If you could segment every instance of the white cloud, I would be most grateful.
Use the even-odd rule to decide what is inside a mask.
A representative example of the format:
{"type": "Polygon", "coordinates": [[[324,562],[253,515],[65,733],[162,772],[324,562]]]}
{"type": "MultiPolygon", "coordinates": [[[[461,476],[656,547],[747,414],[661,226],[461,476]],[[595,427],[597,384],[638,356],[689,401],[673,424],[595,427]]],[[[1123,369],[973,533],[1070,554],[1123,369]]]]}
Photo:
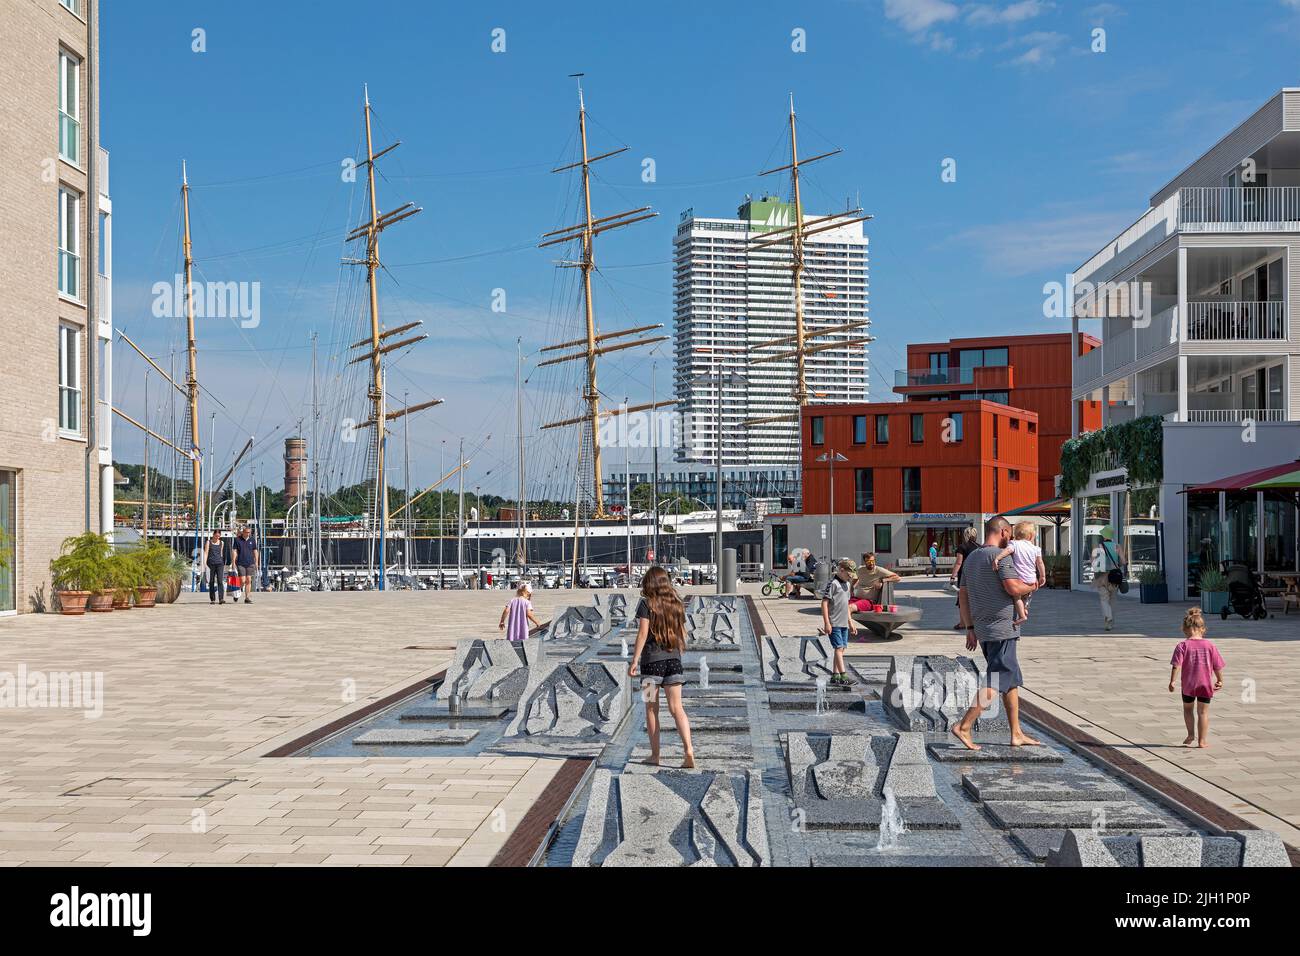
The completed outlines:
{"type": "Polygon", "coordinates": [[[954,20],[959,16],[960,11],[957,5],[946,0],[884,0],[884,11],[887,18],[899,24],[902,28],[910,33],[921,33],[938,23],[954,20]]]}
{"type": "Polygon", "coordinates": [[[1067,40],[1064,34],[1050,31],[1035,31],[1010,39],[998,49],[1005,50],[1022,49],[1020,53],[1007,62],[1011,65],[1033,67],[1050,66],[1055,60],[1054,52],[1067,40]]]}
{"type": "Polygon", "coordinates": [[[967,6],[965,17],[968,23],[978,26],[1019,23],[1034,18],[1049,9],[1054,5],[1044,0],[1021,0],[1000,8],[991,4],[978,3],[967,6]]]}
{"type": "Polygon", "coordinates": [[[953,242],[976,247],[985,271],[1006,276],[1019,276],[1050,270],[1073,270],[1132,222],[1132,211],[1072,211],[1065,209],[1053,214],[1049,211],[1044,218],[1015,221],[972,227],[954,235],[953,242]]]}

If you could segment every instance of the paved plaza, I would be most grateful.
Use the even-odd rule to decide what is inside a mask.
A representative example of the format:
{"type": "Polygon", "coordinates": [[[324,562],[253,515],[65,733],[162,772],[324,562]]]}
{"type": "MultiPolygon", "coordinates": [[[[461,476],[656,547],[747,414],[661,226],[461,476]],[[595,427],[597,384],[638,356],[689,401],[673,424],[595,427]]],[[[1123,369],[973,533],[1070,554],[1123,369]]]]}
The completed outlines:
{"type": "MultiPolygon", "coordinates": [[[[1225,687],[1212,703],[1211,747],[1204,750],[1180,746],[1185,735],[1179,695],[1168,693],[1169,659],[1180,636],[1181,619],[1190,604],[1142,605],[1135,589],[1118,604],[1113,632],[1103,632],[1097,595],[1090,591],[1043,590],[1034,597],[1019,654],[1025,678],[1025,699],[1136,759],[1157,772],[1262,828],[1277,831],[1291,846],[1300,846],[1300,724],[1296,719],[1300,697],[1300,613],[1258,621],[1208,616],[1208,634],[1226,658],[1225,687]]],[[[850,644],[850,655],[907,654],[964,654],[964,634],[950,627],[956,620],[955,595],[943,588],[946,578],[906,577],[896,590],[896,600],[923,608],[922,622],[900,632],[900,639],[850,644]]],[[[816,601],[755,597],[769,632],[808,635],[819,626],[816,601]]]]}
{"type": "MultiPolygon", "coordinates": [[[[438,755],[273,757],[266,755],[389,696],[411,689],[449,665],[458,639],[494,636],[505,592],[261,594],[251,606],[210,607],[204,595],[184,595],[175,606],[76,618],[37,614],[0,620],[0,673],[31,676],[73,671],[103,674],[102,715],[89,720],[80,709],[7,705],[0,712],[0,864],[314,865],[488,865],[564,764],[560,756],[438,755]]],[[[1212,749],[1183,749],[1179,697],[1167,693],[1168,663],[1185,605],[1143,606],[1134,599],[1121,603],[1114,632],[1103,635],[1094,594],[1045,591],[1035,598],[1021,654],[1026,676],[1026,699],[1252,823],[1300,845],[1300,733],[1293,715],[1300,688],[1300,615],[1257,622],[1210,620],[1210,634],[1227,658],[1226,688],[1213,704],[1212,749]]],[[[895,641],[852,644],[852,655],[963,654],[951,596],[939,579],[911,579],[899,586],[898,599],[923,608],[923,618],[895,641]]],[[[812,635],[818,624],[815,601],[763,598],[749,585],[768,634],[812,635]]],[[[565,604],[590,602],[591,592],[541,591],[534,599],[540,621],[565,604]]]]}

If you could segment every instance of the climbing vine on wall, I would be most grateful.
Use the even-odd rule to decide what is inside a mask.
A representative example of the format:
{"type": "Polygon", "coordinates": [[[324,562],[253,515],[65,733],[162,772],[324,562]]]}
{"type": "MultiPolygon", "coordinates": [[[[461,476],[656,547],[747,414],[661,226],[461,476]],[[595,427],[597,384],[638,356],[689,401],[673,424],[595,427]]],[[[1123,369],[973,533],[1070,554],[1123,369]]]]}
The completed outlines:
{"type": "Polygon", "coordinates": [[[1072,497],[1086,487],[1102,456],[1112,455],[1116,467],[1125,469],[1131,485],[1157,484],[1163,477],[1163,419],[1159,416],[1145,416],[1129,422],[1109,426],[1066,441],[1061,450],[1061,496],[1072,497]]]}

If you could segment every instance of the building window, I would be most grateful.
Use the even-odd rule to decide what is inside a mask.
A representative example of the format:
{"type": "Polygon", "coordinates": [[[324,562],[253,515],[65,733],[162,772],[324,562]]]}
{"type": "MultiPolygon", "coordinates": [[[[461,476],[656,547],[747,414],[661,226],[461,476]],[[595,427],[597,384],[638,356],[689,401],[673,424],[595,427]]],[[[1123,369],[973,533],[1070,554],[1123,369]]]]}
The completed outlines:
{"type": "Polygon", "coordinates": [[[811,438],[811,443],[816,446],[824,445],[824,418],[820,416],[814,416],[810,418],[811,438]]]}
{"type": "Polygon", "coordinates": [[[788,525],[774,524],[772,530],[772,568],[783,568],[788,566],[789,545],[788,540],[788,525]]]}
{"type": "Polygon", "coordinates": [[[60,0],[61,5],[78,16],[82,16],[82,0],[60,0]]]}
{"type": "Polygon", "coordinates": [[[949,417],[951,422],[949,440],[952,442],[958,442],[963,440],[964,432],[963,412],[953,412],[949,417]]]}
{"type": "Polygon", "coordinates": [[[80,165],[80,107],[79,84],[81,61],[67,52],[60,51],[59,56],[59,97],[58,108],[59,156],[75,165],[80,165]]]}
{"type": "Polygon", "coordinates": [[[57,217],[58,243],[58,286],[59,292],[75,299],[80,299],[79,268],[80,261],[79,250],[79,196],[68,189],[60,189],[58,195],[57,217]]]}
{"type": "Polygon", "coordinates": [[[865,444],[867,440],[867,428],[865,415],[855,415],[853,419],[853,444],[865,444]]]}
{"type": "Polygon", "coordinates": [[[1011,481],[1020,481],[1020,471],[1016,469],[1008,469],[1008,479],[1011,481]]]}
{"type": "Polygon", "coordinates": [[[1028,432],[1032,434],[1037,432],[1037,424],[1034,422],[1028,422],[1027,425],[1028,432]]]}
{"type": "Polygon", "coordinates": [[[58,370],[59,382],[59,427],[62,432],[80,435],[81,429],[81,331],[73,326],[60,325],[59,330],[58,370]]]}
{"type": "Polygon", "coordinates": [[[1011,430],[1020,430],[1020,419],[1011,418],[1009,421],[1011,430]]]}
{"type": "Polygon", "coordinates": [[[874,528],[874,551],[877,553],[888,553],[892,551],[892,527],[888,524],[876,524],[874,528]]]}
{"type": "Polygon", "coordinates": [[[855,511],[859,513],[874,513],[874,486],[872,469],[866,468],[864,469],[855,469],[855,511]]]}
{"type": "Polygon", "coordinates": [[[889,441],[889,417],[886,415],[876,415],[875,420],[876,444],[887,444],[889,441]]]}
{"type": "Polygon", "coordinates": [[[921,489],[921,469],[917,467],[902,468],[903,476],[903,511],[908,512],[918,512],[922,510],[921,489]]]}
{"type": "Polygon", "coordinates": [[[922,443],[924,440],[924,414],[913,414],[910,416],[911,438],[912,443],[922,443]]]}

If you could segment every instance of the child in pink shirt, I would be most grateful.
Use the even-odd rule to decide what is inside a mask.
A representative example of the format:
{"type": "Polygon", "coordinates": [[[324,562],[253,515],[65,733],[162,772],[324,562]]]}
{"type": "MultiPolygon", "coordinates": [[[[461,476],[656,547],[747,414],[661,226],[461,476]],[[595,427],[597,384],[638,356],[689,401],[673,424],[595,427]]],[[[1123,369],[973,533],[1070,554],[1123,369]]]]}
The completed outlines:
{"type": "Polygon", "coordinates": [[[1205,637],[1205,623],[1201,610],[1194,607],[1187,611],[1183,624],[1184,640],[1177,645],[1172,657],[1168,689],[1172,694],[1175,685],[1174,679],[1181,667],[1182,671],[1181,688],[1187,736],[1183,743],[1187,747],[1199,738],[1199,748],[1208,748],[1209,706],[1214,692],[1222,688],[1225,662],[1214,643],[1205,637]]]}
{"type": "Polygon", "coordinates": [[[503,610],[499,624],[499,629],[505,631],[507,639],[517,642],[527,639],[531,623],[534,628],[539,625],[534,615],[530,599],[532,591],[531,585],[527,582],[523,582],[517,587],[516,597],[511,600],[503,610]]]}

